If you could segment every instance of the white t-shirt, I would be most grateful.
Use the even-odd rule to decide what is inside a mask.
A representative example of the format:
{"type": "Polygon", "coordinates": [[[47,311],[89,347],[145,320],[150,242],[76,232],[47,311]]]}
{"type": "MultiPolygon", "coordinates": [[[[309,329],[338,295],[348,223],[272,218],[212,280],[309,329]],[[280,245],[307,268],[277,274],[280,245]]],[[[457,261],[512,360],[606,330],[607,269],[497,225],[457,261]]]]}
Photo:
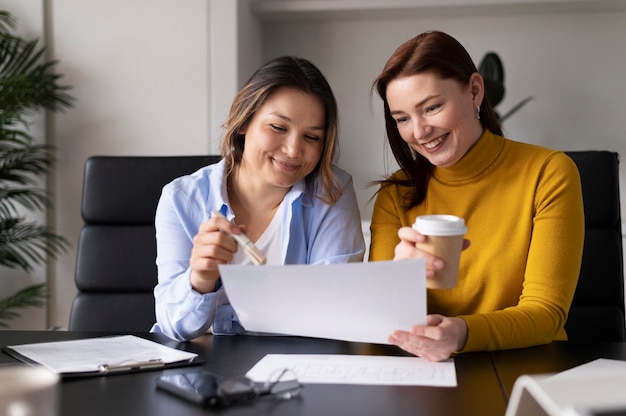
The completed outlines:
{"type": "MultiPolygon", "coordinates": [[[[285,203],[283,199],[280,205],[268,226],[256,242],[254,242],[255,246],[266,255],[267,260],[266,264],[271,265],[282,265],[281,254],[281,222],[282,214],[281,212],[284,208],[285,203]]],[[[254,263],[247,257],[242,249],[238,247],[238,249],[230,263],[230,264],[251,265],[254,263]]]]}

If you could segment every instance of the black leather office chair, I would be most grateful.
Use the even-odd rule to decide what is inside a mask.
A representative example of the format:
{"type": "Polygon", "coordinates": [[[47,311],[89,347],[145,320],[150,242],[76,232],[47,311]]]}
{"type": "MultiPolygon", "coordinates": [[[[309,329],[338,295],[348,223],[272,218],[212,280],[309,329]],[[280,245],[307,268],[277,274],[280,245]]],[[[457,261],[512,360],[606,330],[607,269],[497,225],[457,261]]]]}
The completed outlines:
{"type": "Polygon", "coordinates": [[[619,154],[607,151],[570,151],[566,152],[577,164],[581,178],[585,216],[585,238],[581,270],[578,284],[565,328],[571,341],[626,341],[626,334],[624,312],[624,285],[619,180],[618,170],[619,166],[619,154]]]}
{"type": "Polygon", "coordinates": [[[218,161],[220,156],[96,156],[88,159],[85,164],[81,213],[84,223],[79,236],[75,280],[78,293],[73,302],[70,314],[69,329],[81,331],[147,332],[155,321],[153,290],[157,282],[155,229],[154,224],[155,209],[163,186],[174,178],[193,172],[201,167],[218,161]]]}

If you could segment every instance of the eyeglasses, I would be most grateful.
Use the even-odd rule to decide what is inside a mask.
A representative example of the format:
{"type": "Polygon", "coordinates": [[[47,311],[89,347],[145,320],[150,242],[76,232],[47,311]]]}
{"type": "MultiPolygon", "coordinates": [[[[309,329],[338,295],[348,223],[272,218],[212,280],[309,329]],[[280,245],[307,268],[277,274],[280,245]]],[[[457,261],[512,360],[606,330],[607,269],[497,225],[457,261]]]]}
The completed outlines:
{"type": "Polygon", "coordinates": [[[225,379],[218,384],[217,392],[220,399],[220,405],[227,406],[248,403],[258,398],[269,398],[281,400],[288,400],[298,396],[302,388],[295,373],[289,369],[280,369],[271,374],[267,381],[263,382],[255,382],[245,377],[225,379]]]}
{"type": "Polygon", "coordinates": [[[303,386],[299,383],[296,373],[289,369],[280,369],[270,374],[268,381],[261,383],[263,387],[259,391],[259,396],[271,396],[278,399],[287,400],[298,396],[303,386]]]}
{"type": "Polygon", "coordinates": [[[157,378],[157,387],[183,398],[199,404],[226,407],[234,405],[249,404],[260,398],[288,400],[298,396],[303,386],[298,381],[295,373],[289,369],[281,369],[271,374],[265,382],[255,382],[246,377],[225,378],[203,369],[196,371],[163,375],[157,378]]]}

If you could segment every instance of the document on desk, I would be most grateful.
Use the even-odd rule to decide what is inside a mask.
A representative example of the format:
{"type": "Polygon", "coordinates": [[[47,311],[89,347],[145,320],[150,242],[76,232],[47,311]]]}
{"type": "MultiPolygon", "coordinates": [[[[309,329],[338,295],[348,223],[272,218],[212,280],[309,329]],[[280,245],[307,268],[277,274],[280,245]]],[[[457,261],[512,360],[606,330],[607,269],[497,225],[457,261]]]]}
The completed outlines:
{"type": "Polygon", "coordinates": [[[78,376],[101,375],[126,371],[138,371],[177,365],[192,364],[197,354],[172,348],[146,339],[130,335],[121,336],[107,336],[83,339],[27,344],[8,346],[2,349],[8,354],[22,361],[43,366],[65,377],[78,376]]]}
{"type": "Polygon", "coordinates": [[[378,356],[365,355],[285,354],[268,354],[259,361],[247,372],[246,376],[255,381],[261,382],[269,380],[280,369],[291,369],[297,377],[300,383],[325,384],[405,385],[433,386],[444,387],[453,387],[457,385],[455,365],[453,359],[448,359],[441,362],[430,362],[418,357],[378,356]]]}
{"type": "Polygon", "coordinates": [[[249,266],[233,265],[219,265],[221,278],[230,302],[244,327],[249,331],[334,339],[356,342],[388,344],[388,337],[395,329],[407,329],[413,325],[426,323],[425,263],[422,259],[323,265],[249,266]]]}

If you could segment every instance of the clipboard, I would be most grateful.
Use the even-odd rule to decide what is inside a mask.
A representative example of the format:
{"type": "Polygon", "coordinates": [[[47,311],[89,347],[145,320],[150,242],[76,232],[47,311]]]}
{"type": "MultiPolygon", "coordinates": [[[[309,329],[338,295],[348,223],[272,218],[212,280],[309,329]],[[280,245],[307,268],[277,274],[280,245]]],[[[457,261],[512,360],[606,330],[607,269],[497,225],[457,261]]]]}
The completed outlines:
{"type": "Polygon", "coordinates": [[[204,362],[197,354],[169,347],[150,340],[131,335],[109,336],[61,341],[25,344],[2,347],[2,351],[14,358],[24,363],[43,367],[59,375],[62,379],[111,375],[142,371],[156,370],[197,365],[204,362]]]}

